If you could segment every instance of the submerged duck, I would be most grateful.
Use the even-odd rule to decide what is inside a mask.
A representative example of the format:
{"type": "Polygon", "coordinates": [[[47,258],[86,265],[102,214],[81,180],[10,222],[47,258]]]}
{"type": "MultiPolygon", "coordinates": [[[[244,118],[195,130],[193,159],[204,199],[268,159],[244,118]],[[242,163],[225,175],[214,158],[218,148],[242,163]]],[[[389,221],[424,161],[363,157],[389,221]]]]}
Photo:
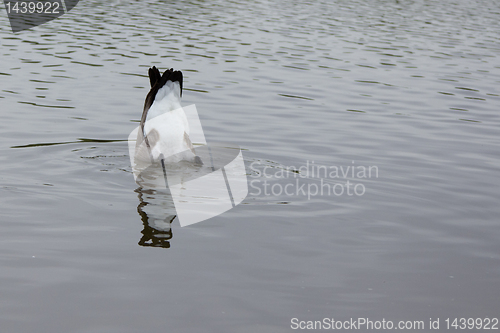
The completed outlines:
{"type": "Polygon", "coordinates": [[[154,66],[148,70],[151,88],[146,98],[137,139],[135,155],[135,162],[139,161],[149,163],[161,162],[174,163],[184,160],[198,164],[202,164],[201,160],[196,154],[189,136],[189,123],[180,103],[182,94],[183,76],[181,71],[174,71],[173,68],[167,70],[161,75],[159,70],[154,66]]]}

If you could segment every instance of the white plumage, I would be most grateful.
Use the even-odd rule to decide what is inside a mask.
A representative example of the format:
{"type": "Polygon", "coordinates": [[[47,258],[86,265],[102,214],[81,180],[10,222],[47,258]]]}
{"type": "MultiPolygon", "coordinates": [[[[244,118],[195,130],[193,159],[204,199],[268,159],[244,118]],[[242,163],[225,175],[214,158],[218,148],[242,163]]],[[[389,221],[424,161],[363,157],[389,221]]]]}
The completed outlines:
{"type": "Polygon", "coordinates": [[[189,126],[187,118],[180,103],[182,92],[182,73],[179,71],[167,70],[161,75],[156,67],[152,67],[149,71],[151,85],[151,89],[146,98],[140,129],[138,135],[134,159],[136,164],[143,164],[156,163],[162,159],[168,163],[177,162],[184,160],[201,164],[201,160],[195,154],[189,135],[189,126]]]}

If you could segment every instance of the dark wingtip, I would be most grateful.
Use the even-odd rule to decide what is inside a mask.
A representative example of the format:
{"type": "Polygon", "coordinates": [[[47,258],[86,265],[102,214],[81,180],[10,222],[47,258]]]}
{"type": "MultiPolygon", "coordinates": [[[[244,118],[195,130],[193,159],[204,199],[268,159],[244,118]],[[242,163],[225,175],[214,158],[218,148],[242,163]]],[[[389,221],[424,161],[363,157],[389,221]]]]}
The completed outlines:
{"type": "Polygon", "coordinates": [[[167,70],[161,75],[158,69],[154,66],[149,68],[148,72],[150,80],[151,88],[147,96],[146,97],[143,112],[141,119],[141,127],[143,127],[147,114],[147,112],[153,103],[155,99],[157,93],[159,89],[165,85],[167,81],[179,82],[180,88],[180,95],[182,98],[183,80],[183,75],[181,71],[174,71],[173,68],[167,70]]]}
{"type": "Polygon", "coordinates": [[[180,88],[180,95],[182,98],[183,82],[183,75],[181,71],[176,71],[172,68],[166,70],[161,78],[160,89],[169,80],[173,82],[179,82],[180,88]]]}
{"type": "Polygon", "coordinates": [[[149,74],[150,82],[152,90],[155,85],[158,84],[158,87],[155,87],[157,90],[164,86],[168,80],[174,82],[179,82],[180,86],[180,94],[182,97],[183,79],[183,75],[181,71],[176,71],[172,68],[168,69],[161,75],[158,69],[154,66],[149,69],[148,74],[149,74]]]}
{"type": "Polygon", "coordinates": [[[150,80],[151,87],[152,87],[161,79],[161,75],[158,69],[154,66],[151,69],[150,67],[148,72],[150,80]]]}

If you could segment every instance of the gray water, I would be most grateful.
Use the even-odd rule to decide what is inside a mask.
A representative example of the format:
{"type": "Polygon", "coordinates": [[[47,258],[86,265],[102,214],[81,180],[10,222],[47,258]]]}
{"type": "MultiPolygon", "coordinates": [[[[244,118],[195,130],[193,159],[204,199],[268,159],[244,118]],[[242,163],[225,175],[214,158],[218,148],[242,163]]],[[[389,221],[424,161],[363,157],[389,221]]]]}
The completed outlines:
{"type": "Polygon", "coordinates": [[[499,204],[500,3],[493,1],[382,1],[90,1],[82,0],[68,15],[33,29],[13,35],[5,11],[1,13],[0,124],[0,322],[1,332],[291,332],[291,320],[358,319],[424,322],[429,331],[429,319],[440,319],[440,330],[446,330],[445,318],[499,318],[500,249],[499,204]],[[144,192],[133,182],[126,139],[140,119],[149,84],[147,69],[154,65],[163,70],[171,67],[184,71],[183,105],[196,104],[207,141],[233,142],[243,149],[251,192],[240,206],[206,221],[182,229],[176,219],[161,209],[166,199],[159,194],[144,192]],[[373,167],[371,177],[312,175],[314,165],[328,168],[373,167]],[[343,186],[348,181],[359,185],[357,194],[314,194],[315,186],[343,186]],[[288,185],[292,196],[278,191],[288,185]],[[308,193],[295,190],[303,184],[308,193]]]}

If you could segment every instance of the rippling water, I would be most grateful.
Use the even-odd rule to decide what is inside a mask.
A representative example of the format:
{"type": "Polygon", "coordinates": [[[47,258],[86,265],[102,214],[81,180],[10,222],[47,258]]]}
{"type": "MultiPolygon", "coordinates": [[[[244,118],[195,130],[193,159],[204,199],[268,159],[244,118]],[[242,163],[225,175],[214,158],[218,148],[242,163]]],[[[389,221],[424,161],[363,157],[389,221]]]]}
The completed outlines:
{"type": "Polygon", "coordinates": [[[2,221],[0,225],[0,321],[3,332],[136,332],[154,330],[182,332],[289,332],[291,318],[306,320],[369,318],[373,320],[417,320],[442,319],[458,317],[498,317],[500,270],[499,194],[500,4],[489,1],[144,1],[81,1],[68,15],[34,29],[13,35],[5,13],[0,20],[1,63],[0,72],[0,172],[2,221]],[[131,173],[126,138],[138,123],[148,86],[147,69],[151,67],[182,69],[185,78],[183,104],[196,104],[208,141],[234,142],[243,148],[251,192],[242,204],[221,216],[181,229],[164,194],[138,190],[131,173]],[[349,172],[371,167],[373,174],[364,177],[349,172]],[[313,194],[318,189],[337,189],[336,193],[313,194]],[[359,191],[348,196],[347,181],[359,191]]]}

